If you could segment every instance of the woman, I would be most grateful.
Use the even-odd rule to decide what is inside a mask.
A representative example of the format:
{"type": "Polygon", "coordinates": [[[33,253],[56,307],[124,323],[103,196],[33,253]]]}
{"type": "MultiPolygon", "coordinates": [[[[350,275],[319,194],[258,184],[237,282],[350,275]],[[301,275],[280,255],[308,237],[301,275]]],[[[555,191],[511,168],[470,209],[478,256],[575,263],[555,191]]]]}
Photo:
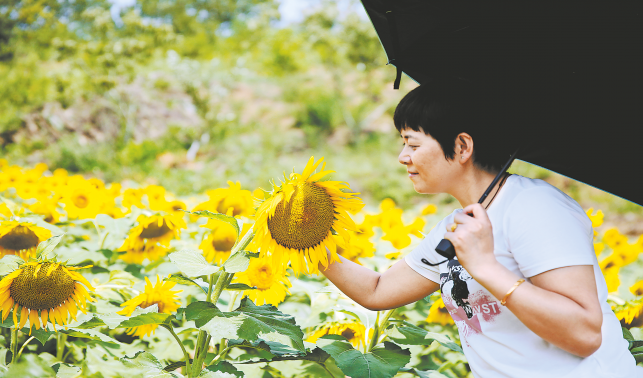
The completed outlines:
{"type": "Polygon", "coordinates": [[[495,103],[461,82],[447,85],[420,86],[406,95],[395,110],[394,122],[405,143],[398,161],[405,165],[417,193],[450,193],[463,207],[442,220],[410,254],[383,273],[375,272],[342,258],[342,263],[320,269],[340,290],[366,308],[380,310],[398,307],[418,300],[438,290],[458,327],[464,351],[474,375],[480,378],[511,377],[635,377],[641,375],[622,335],[619,322],[606,302],[607,288],[594,253],[591,221],[575,201],[544,181],[506,174],[481,205],[477,202],[511,153],[511,148],[500,152],[497,141],[485,135],[485,124],[501,121],[495,103]],[[456,249],[457,259],[446,262],[434,249],[442,238],[450,240],[456,249]]]}

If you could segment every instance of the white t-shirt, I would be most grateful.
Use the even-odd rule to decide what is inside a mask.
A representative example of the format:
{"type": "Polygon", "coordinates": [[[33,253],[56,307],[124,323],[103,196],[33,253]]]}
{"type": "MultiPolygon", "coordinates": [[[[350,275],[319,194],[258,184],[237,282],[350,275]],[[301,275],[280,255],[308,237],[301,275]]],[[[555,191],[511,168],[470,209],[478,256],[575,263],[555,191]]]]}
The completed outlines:
{"type": "Polygon", "coordinates": [[[433,267],[422,262],[438,263],[446,259],[435,252],[435,248],[446,232],[446,225],[453,223],[454,214],[463,210],[458,209],[438,223],[421,243],[404,259],[409,266],[423,276],[441,285],[442,297],[459,330],[462,346],[474,375],[478,378],[605,377],[643,377],[643,369],[638,368],[623,337],[620,324],[607,302],[607,288],[593,249],[593,232],[591,222],[579,204],[558,189],[543,181],[512,175],[507,180],[487,211],[493,227],[495,255],[499,262],[517,275],[526,279],[552,269],[576,265],[593,265],[599,298],[603,311],[602,345],[595,353],[584,359],[565,351],[544,340],[529,329],[491,293],[473,279],[456,260],[433,267]]]}

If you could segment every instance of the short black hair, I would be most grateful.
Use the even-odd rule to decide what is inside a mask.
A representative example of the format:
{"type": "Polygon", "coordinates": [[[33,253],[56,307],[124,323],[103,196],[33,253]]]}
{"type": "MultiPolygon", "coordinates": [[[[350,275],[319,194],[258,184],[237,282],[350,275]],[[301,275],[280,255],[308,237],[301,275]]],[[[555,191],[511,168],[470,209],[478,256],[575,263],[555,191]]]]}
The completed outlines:
{"type": "Polygon", "coordinates": [[[499,135],[499,130],[507,129],[505,125],[497,125],[502,122],[508,122],[510,110],[506,108],[508,102],[503,101],[499,89],[488,90],[468,81],[459,79],[435,80],[421,85],[409,92],[399,103],[394,114],[394,122],[396,129],[400,132],[404,129],[421,131],[437,140],[441,147],[447,160],[454,160],[456,137],[463,132],[468,133],[474,139],[473,163],[477,167],[491,173],[498,173],[514,151],[503,135],[499,135]]]}

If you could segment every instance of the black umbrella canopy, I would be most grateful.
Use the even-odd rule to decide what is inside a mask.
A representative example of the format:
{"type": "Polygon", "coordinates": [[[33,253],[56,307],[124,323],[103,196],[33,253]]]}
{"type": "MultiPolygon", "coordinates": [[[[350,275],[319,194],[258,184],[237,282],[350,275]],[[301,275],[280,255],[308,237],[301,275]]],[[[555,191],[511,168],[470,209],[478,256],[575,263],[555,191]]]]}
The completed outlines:
{"type": "Polygon", "coordinates": [[[398,68],[397,86],[402,71],[420,84],[428,84],[437,79],[453,78],[474,83],[487,96],[495,99],[505,116],[495,129],[489,131],[502,145],[521,146],[518,158],[554,171],[639,204],[643,204],[643,188],[639,187],[637,177],[643,166],[643,33],[643,2],[494,2],[411,0],[362,0],[391,64],[398,68]]]}

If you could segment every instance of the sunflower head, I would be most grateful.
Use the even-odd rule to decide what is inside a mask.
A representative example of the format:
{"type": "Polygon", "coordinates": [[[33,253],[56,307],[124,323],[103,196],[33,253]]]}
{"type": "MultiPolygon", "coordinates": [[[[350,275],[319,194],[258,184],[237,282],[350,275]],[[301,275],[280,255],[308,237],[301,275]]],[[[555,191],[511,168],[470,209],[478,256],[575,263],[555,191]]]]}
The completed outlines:
{"type": "Polygon", "coordinates": [[[99,189],[94,181],[85,180],[82,176],[77,175],[69,178],[65,187],[61,189],[61,201],[64,205],[69,219],[86,219],[93,218],[102,210],[105,201],[108,197],[103,189],[99,189]]]}
{"type": "Polygon", "coordinates": [[[242,190],[239,182],[233,183],[232,181],[228,181],[229,188],[219,188],[205,192],[209,197],[208,201],[202,203],[196,206],[192,211],[205,210],[225,214],[230,213],[231,216],[242,216],[249,217],[253,215],[254,211],[254,198],[252,193],[248,190],[242,190]]]}
{"type": "Polygon", "coordinates": [[[333,322],[332,323],[328,323],[319,328],[305,340],[312,343],[314,343],[320,337],[331,334],[334,335],[340,335],[346,338],[353,346],[358,347],[364,345],[366,328],[361,322],[333,322]]]}
{"type": "Polygon", "coordinates": [[[56,330],[56,325],[67,325],[70,317],[76,321],[77,310],[86,313],[87,301],[93,301],[88,292],[94,290],[91,284],[80,274],[76,270],[87,267],[73,267],[51,260],[27,262],[3,278],[0,282],[0,301],[3,322],[13,309],[14,324],[21,329],[29,319],[30,328],[46,328],[49,321],[56,330]]]}
{"type": "MultiPolygon", "coordinates": [[[[146,308],[157,304],[159,313],[165,313],[169,314],[175,312],[180,306],[180,301],[177,295],[182,290],[170,290],[177,284],[174,282],[162,280],[157,274],[156,283],[154,286],[146,276],[145,279],[146,283],[144,291],[135,297],[120,305],[125,308],[117,314],[131,316],[136,308],[146,308]]],[[[159,325],[146,325],[128,329],[126,333],[140,337],[152,334],[159,325]]]]}
{"type": "Polygon", "coordinates": [[[337,242],[337,253],[347,259],[361,265],[359,258],[364,258],[373,257],[375,249],[373,243],[369,241],[368,237],[358,233],[351,232],[351,242],[347,244],[344,244],[340,237],[334,234],[337,242]]]}
{"type": "Polygon", "coordinates": [[[350,188],[346,183],[334,181],[319,181],[332,171],[324,171],[324,164],[319,173],[313,174],[323,159],[315,162],[312,156],[302,174],[293,173],[278,186],[273,183],[273,190],[270,195],[259,207],[256,214],[254,247],[259,249],[262,256],[271,256],[276,265],[285,267],[289,261],[295,273],[318,273],[319,262],[326,268],[331,261],[340,261],[337,254],[336,243],[333,234],[339,234],[346,243],[350,238],[349,231],[357,231],[357,227],[348,214],[349,211],[356,211],[362,208],[363,204],[356,193],[349,192],[350,188]],[[331,252],[327,254],[326,248],[331,252]]]}
{"type": "Polygon", "coordinates": [[[256,288],[255,290],[251,290],[244,292],[256,305],[271,304],[275,306],[284,301],[286,294],[290,293],[288,289],[292,285],[287,277],[288,275],[283,268],[273,265],[270,258],[255,258],[250,260],[249,266],[247,270],[236,274],[235,281],[256,288]]]}
{"type": "Polygon", "coordinates": [[[435,323],[443,325],[455,324],[450,314],[443,301],[442,297],[438,297],[432,305],[429,310],[429,314],[426,320],[429,323],[435,323]]]}
{"type": "Polygon", "coordinates": [[[29,260],[30,257],[35,257],[36,250],[39,243],[53,236],[50,231],[46,229],[29,222],[9,221],[0,222],[0,258],[6,255],[18,255],[24,260],[29,260]]]}
{"type": "MultiPolygon", "coordinates": [[[[214,219],[210,219],[203,227],[209,230],[199,246],[202,251],[207,261],[216,263],[218,265],[222,265],[229,257],[237,239],[236,231],[232,225],[222,221],[214,219]]],[[[241,238],[247,233],[251,226],[251,223],[244,223],[239,236],[241,238]]]]}
{"type": "Polygon", "coordinates": [[[179,236],[180,230],[187,227],[186,223],[180,216],[171,214],[161,215],[160,214],[149,216],[142,214],[137,219],[138,225],[131,229],[127,238],[119,250],[127,253],[119,257],[126,262],[140,264],[147,258],[151,261],[154,261],[165,255],[169,249],[171,240],[179,236]]]}

